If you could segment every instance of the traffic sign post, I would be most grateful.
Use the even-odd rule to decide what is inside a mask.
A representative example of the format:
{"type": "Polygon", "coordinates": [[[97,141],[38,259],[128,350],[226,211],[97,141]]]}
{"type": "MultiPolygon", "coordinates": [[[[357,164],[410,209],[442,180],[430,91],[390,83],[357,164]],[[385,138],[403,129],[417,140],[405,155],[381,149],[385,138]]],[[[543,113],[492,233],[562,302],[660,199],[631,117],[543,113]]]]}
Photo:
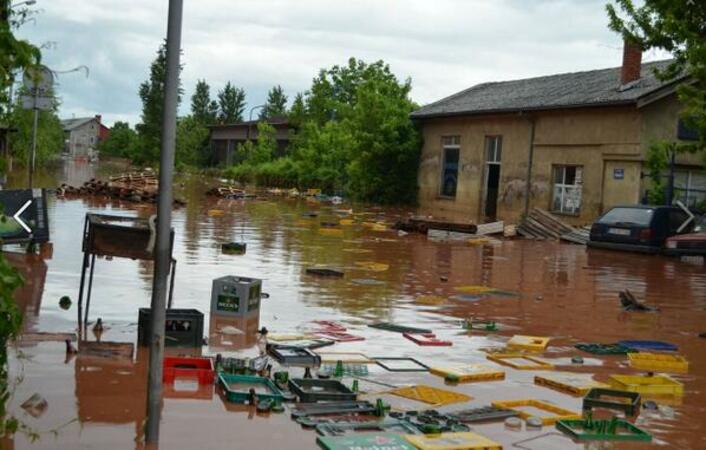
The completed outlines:
{"type": "Polygon", "coordinates": [[[28,165],[29,188],[33,188],[33,174],[35,169],[38,120],[40,110],[50,110],[52,107],[52,97],[46,96],[50,91],[53,85],[53,81],[54,77],[52,71],[45,66],[32,66],[26,70],[23,76],[23,83],[26,89],[30,91],[32,95],[22,97],[23,109],[34,109],[31,156],[28,165]]]}

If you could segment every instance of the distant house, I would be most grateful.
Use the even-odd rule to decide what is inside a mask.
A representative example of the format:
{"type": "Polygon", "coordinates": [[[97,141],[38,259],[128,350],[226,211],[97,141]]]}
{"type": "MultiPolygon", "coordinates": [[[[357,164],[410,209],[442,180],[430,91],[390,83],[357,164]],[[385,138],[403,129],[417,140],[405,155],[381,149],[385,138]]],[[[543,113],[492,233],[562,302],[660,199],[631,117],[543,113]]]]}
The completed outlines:
{"type": "MultiPolygon", "coordinates": [[[[667,67],[669,60],[641,64],[640,48],[625,44],[622,67],[501,82],[482,83],[423,107],[410,115],[420,124],[424,140],[418,180],[420,212],[452,220],[482,222],[498,219],[517,221],[528,207],[540,207],[562,216],[569,222],[586,223],[614,205],[639,203],[644,197],[648,182],[645,161],[650,143],[657,139],[690,140],[696,137],[685,130],[678,117],[681,107],[674,90],[682,79],[666,83],[656,78],[653,69],[667,67]]],[[[691,206],[706,197],[706,172],[699,155],[679,155],[676,161],[676,196],[691,206]]]]}
{"type": "Polygon", "coordinates": [[[109,137],[110,129],[101,123],[102,115],[95,115],[94,117],[76,118],[61,120],[65,135],[65,147],[64,152],[73,157],[91,157],[95,154],[98,144],[109,137]]]}
{"type": "MultiPolygon", "coordinates": [[[[243,144],[248,140],[256,141],[258,136],[258,132],[257,128],[258,120],[254,120],[230,124],[221,124],[209,126],[210,132],[210,142],[213,163],[219,165],[231,165],[239,161],[236,151],[239,144],[243,144]]],[[[276,129],[277,150],[278,156],[284,155],[289,144],[293,128],[286,117],[274,117],[266,121],[276,129]]]]}

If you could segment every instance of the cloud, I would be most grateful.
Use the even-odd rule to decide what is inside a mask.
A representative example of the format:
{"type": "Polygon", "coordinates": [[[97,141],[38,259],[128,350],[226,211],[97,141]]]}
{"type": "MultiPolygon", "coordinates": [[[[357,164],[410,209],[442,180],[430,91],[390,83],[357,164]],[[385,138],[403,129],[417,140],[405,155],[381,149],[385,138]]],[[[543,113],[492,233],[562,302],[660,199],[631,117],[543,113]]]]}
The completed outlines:
{"type": "MultiPolygon", "coordinates": [[[[411,77],[413,84],[412,98],[422,105],[481,82],[615,66],[621,64],[621,38],[608,29],[603,0],[434,0],[360,0],[348,2],[316,0],[207,0],[185,1],[182,41],[182,82],[185,93],[179,113],[188,113],[190,97],[197,79],[207,79],[214,95],[228,80],[246,90],[249,106],[262,104],[270,87],[279,83],[292,98],[297,92],[305,91],[320,68],[344,63],[352,56],[370,61],[384,59],[400,79],[411,77]]],[[[45,52],[45,62],[54,69],[66,69],[85,64],[91,69],[89,78],[72,73],[60,76],[58,90],[62,98],[62,116],[102,114],[107,124],[119,120],[139,121],[141,105],[137,92],[140,83],[148,77],[149,66],[166,33],[167,1],[145,0],[109,1],[38,0],[42,11],[35,23],[26,25],[19,33],[36,43],[55,42],[55,47],[45,52]]],[[[664,54],[646,54],[646,59],[664,58],[664,54]]]]}

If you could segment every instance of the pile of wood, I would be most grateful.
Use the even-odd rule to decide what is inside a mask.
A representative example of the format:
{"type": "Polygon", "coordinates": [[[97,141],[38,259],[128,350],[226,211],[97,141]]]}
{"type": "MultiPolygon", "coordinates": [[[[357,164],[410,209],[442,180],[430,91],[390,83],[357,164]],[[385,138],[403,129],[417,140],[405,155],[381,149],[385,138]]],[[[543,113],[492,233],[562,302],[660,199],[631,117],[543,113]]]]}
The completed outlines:
{"type": "MultiPolygon", "coordinates": [[[[63,183],[57,190],[57,195],[62,196],[90,196],[105,197],[138,203],[156,203],[159,185],[156,177],[153,173],[129,173],[110,178],[108,182],[93,178],[77,188],[63,183]]],[[[175,205],[180,206],[186,204],[182,201],[175,199],[174,201],[175,205]]]]}
{"type": "Polygon", "coordinates": [[[396,222],[393,228],[398,230],[402,230],[406,232],[416,232],[426,234],[430,229],[448,231],[463,233],[476,234],[477,226],[471,223],[455,223],[431,219],[419,216],[415,216],[402,220],[396,222]]]}
{"type": "Polygon", "coordinates": [[[249,198],[253,196],[248,194],[245,191],[234,186],[226,185],[210,188],[205,194],[209,196],[213,196],[221,198],[237,199],[249,198]]]}
{"type": "Polygon", "coordinates": [[[575,228],[567,224],[543,209],[537,208],[533,208],[529,213],[524,220],[517,228],[517,232],[524,237],[534,239],[562,239],[581,244],[585,244],[588,238],[584,230],[575,228]]]}

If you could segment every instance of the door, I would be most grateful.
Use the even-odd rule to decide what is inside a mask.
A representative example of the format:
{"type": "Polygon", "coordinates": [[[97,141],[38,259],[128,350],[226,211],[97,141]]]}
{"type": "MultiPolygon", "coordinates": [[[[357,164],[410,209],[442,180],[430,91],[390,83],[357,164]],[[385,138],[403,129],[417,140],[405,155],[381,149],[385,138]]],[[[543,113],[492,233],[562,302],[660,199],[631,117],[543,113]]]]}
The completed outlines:
{"type": "Polygon", "coordinates": [[[502,147],[502,136],[486,136],[486,162],[483,206],[484,204],[484,216],[486,220],[493,221],[496,219],[497,211],[497,205],[499,194],[499,189],[502,147]]]}

